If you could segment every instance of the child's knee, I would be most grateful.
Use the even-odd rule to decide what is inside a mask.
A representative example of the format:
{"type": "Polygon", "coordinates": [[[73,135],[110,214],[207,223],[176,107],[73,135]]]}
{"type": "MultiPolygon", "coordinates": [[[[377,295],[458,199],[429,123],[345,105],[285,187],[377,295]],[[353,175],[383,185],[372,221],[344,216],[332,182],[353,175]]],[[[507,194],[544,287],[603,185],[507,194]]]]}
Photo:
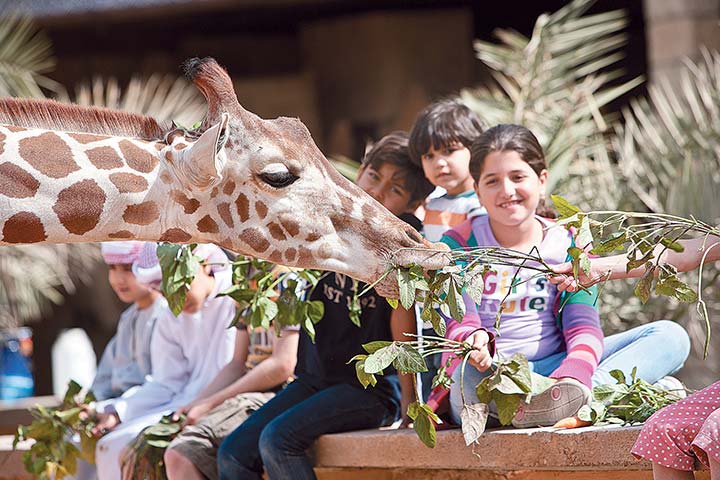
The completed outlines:
{"type": "Polygon", "coordinates": [[[674,353],[681,364],[686,360],[690,352],[691,344],[689,336],[685,328],[676,322],[668,320],[661,320],[654,323],[654,327],[662,334],[664,348],[674,353]]]}

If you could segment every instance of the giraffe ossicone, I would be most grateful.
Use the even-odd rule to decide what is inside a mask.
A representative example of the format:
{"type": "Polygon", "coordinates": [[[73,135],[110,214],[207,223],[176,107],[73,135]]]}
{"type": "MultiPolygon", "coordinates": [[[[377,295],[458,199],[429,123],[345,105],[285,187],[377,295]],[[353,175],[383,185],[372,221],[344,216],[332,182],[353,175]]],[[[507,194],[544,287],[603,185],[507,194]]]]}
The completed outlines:
{"type": "MultiPolygon", "coordinates": [[[[72,106],[44,100],[0,99],[0,245],[46,242],[56,243],[87,242],[132,239],[182,243],[211,242],[243,254],[294,267],[324,269],[346,274],[367,282],[375,281],[390,265],[417,264],[429,269],[442,267],[447,259],[408,226],[336,171],[319,150],[302,122],[293,118],[262,119],[240,106],[228,75],[212,58],[190,60],[184,65],[186,74],[208,100],[208,113],[198,131],[187,131],[159,124],[152,118],[105,109],[72,106]]],[[[390,278],[379,286],[382,293],[394,294],[395,280],[390,278]]]]}

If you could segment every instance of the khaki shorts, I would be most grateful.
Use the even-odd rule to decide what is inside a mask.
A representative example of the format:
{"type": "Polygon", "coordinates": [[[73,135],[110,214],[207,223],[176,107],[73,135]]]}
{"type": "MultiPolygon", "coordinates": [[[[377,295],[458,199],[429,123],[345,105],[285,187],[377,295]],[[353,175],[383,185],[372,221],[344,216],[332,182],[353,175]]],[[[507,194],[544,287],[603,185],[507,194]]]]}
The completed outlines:
{"type": "Polygon", "coordinates": [[[187,426],[167,447],[176,451],[191,461],[206,478],[213,480],[218,478],[216,459],[217,450],[224,439],[241,424],[253,412],[258,409],[275,395],[271,392],[263,393],[252,393],[240,394],[227,400],[211,411],[198,424],[187,426]]]}

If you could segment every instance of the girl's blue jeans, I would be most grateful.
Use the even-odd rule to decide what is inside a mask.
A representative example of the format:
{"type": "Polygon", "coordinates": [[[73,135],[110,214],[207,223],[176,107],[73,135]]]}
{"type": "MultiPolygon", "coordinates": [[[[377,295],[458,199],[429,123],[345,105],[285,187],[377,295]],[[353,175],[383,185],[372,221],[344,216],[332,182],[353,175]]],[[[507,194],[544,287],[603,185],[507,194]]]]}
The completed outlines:
{"type": "Polygon", "coordinates": [[[346,384],[339,384],[320,389],[300,379],[294,381],[272,399],[255,412],[223,441],[218,452],[219,480],[262,479],[263,464],[271,480],[298,480],[315,479],[313,465],[305,452],[321,434],[380,427],[393,422],[395,414],[379,397],[357,386],[346,384]]]}
{"type": "MultiPolygon", "coordinates": [[[[610,374],[611,370],[620,369],[629,380],[633,367],[637,367],[637,377],[652,384],[667,375],[673,374],[682,367],[690,352],[690,339],[685,329],[674,321],[662,320],[638,327],[604,338],[604,352],[592,379],[593,386],[604,384],[615,384],[616,380],[610,374]]],[[[468,364],[465,369],[463,386],[466,402],[471,404],[480,402],[474,389],[484,377],[492,373],[490,369],[482,373],[468,364]]],[[[547,376],[556,370],[568,352],[562,351],[542,359],[529,362],[530,369],[539,374],[547,376]]],[[[453,373],[453,382],[450,393],[451,417],[459,425],[462,406],[460,390],[460,366],[453,373]]]]}

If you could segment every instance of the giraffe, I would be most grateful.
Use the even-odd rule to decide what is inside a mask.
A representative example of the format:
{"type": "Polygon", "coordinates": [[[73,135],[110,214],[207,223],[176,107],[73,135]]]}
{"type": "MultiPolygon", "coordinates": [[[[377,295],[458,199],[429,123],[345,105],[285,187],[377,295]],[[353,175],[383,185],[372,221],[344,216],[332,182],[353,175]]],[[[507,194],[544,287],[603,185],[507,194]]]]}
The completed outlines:
{"type": "MultiPolygon", "coordinates": [[[[418,264],[430,270],[446,264],[438,246],[430,245],[411,227],[398,219],[370,196],[340,175],[318,149],[304,125],[297,119],[282,117],[268,121],[244,109],[238,101],[229,75],[213,58],[194,59],[184,63],[185,74],[200,90],[208,101],[208,111],[200,129],[191,132],[156,122],[153,118],[111,110],[67,105],[47,100],[0,99],[0,245],[46,242],[57,243],[110,241],[131,239],[180,243],[211,242],[233,251],[293,267],[332,270],[369,283],[379,278],[389,265],[418,264]]],[[[396,296],[397,282],[389,277],[377,286],[380,293],[396,296]]]]}

